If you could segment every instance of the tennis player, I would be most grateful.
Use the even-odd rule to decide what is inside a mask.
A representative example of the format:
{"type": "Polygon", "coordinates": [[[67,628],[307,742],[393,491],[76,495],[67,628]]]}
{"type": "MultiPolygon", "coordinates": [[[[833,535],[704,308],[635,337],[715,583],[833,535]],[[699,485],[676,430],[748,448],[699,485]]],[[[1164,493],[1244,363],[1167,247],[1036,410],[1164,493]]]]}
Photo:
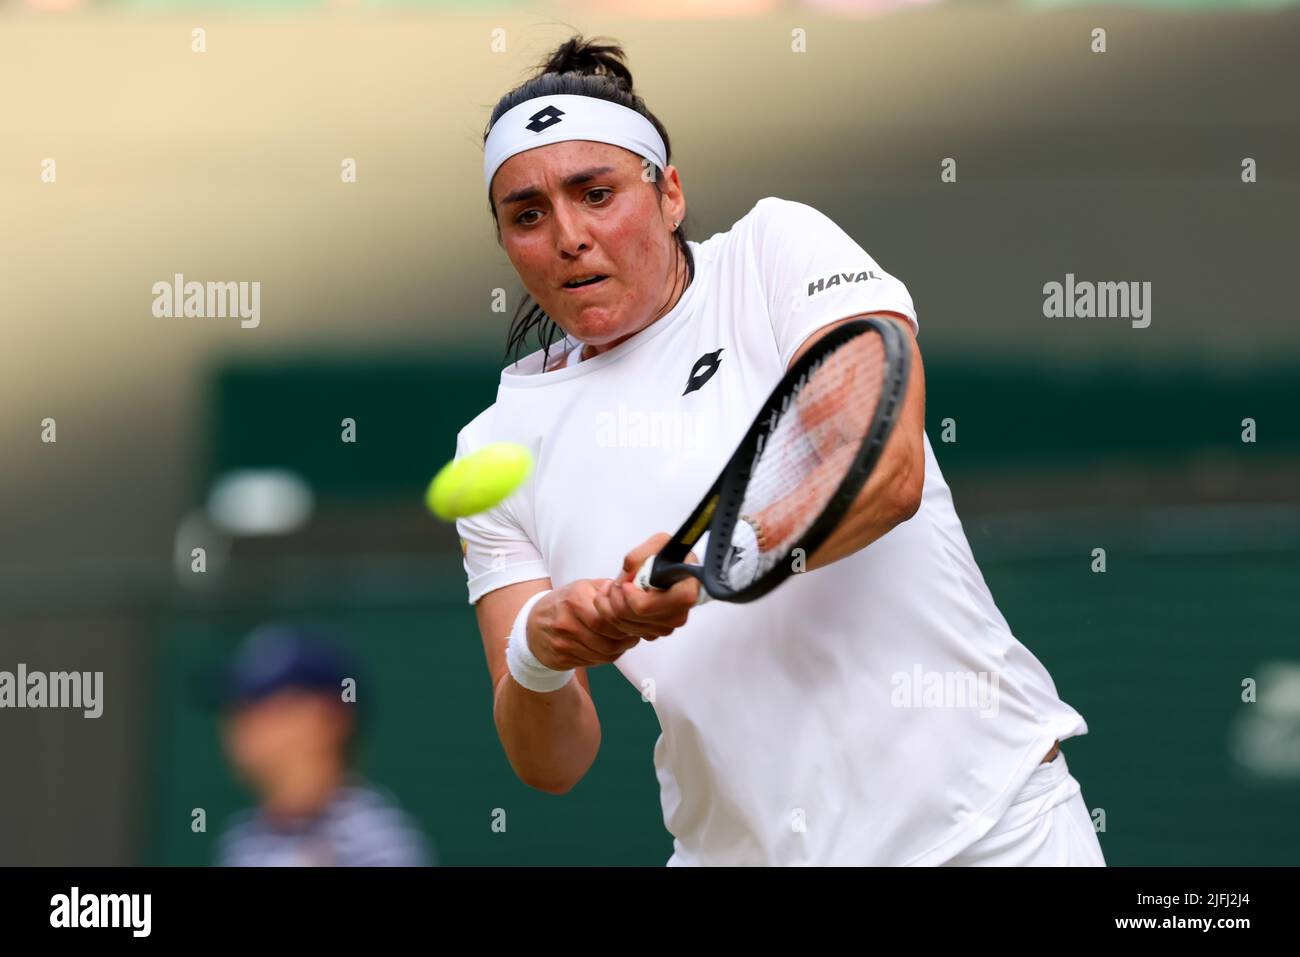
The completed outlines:
{"type": "Polygon", "coordinates": [[[1102,853],[1078,783],[1069,773],[1058,742],[1088,731],[1083,717],[1059,698],[1048,671],[1011,633],[975,563],[924,428],[924,392],[913,303],[908,291],[830,219],[807,204],[764,198],[728,230],[696,243],[685,235],[686,200],[664,127],[636,93],[620,47],[573,38],[558,47],[537,74],[498,102],[485,135],[485,180],[499,240],[528,293],[508,335],[516,360],[502,371],[496,402],[460,431],[458,456],[497,440],[524,443],[536,454],[536,471],[520,492],[488,512],[460,521],[470,601],[475,606],[493,687],[495,724],[511,766],[527,785],[559,795],[573,788],[594,762],[602,733],[585,669],[613,662],[655,710],[663,731],[653,751],[665,822],[675,841],[669,865],[1103,865],[1102,853]],[[860,316],[882,316],[905,329],[914,365],[900,418],[870,479],[834,535],[780,588],[754,603],[695,605],[699,586],[692,578],[659,592],[642,592],[628,580],[707,491],[785,368],[836,324],[860,316]],[[518,358],[531,331],[543,348],[518,358]]]}

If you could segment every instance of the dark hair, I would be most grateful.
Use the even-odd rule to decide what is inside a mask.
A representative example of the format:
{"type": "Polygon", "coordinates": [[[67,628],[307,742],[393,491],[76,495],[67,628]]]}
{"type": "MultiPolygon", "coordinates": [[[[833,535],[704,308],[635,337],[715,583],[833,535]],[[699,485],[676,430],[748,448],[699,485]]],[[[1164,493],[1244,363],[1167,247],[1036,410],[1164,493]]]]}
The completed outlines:
{"type": "MultiPolygon", "coordinates": [[[[623,61],[626,54],[616,42],[602,43],[576,35],[560,45],[539,67],[534,76],[502,97],[493,110],[484,135],[485,142],[492,128],[501,116],[519,104],[535,97],[560,94],[581,95],[604,99],[634,110],[650,121],[664,141],[666,160],[671,161],[671,141],[663,125],[633,90],[633,78],[623,61]]],[[[549,357],[549,348],[561,331],[538,303],[526,293],[509,327],[505,352],[508,357],[513,348],[516,363],[529,333],[536,330],[539,346],[544,349],[543,370],[549,357]]],[[[673,234],[686,262],[689,282],[694,278],[695,267],[683,220],[673,234]]],[[[663,192],[663,171],[655,165],[653,182],[659,192],[663,192]]],[[[488,204],[500,236],[500,227],[489,190],[488,204]]]]}

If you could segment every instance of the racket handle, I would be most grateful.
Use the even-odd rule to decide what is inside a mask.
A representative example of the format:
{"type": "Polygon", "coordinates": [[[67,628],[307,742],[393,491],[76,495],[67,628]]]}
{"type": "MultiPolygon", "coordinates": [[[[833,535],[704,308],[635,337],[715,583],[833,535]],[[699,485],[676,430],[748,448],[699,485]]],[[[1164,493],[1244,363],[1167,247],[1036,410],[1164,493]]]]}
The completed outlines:
{"type": "MultiPolygon", "coordinates": [[[[650,581],[657,555],[652,555],[647,558],[633,578],[634,583],[643,591],[648,591],[654,588],[650,581]]],[[[695,603],[695,607],[702,605],[713,599],[706,589],[700,584],[699,595],[695,603]]],[[[681,577],[688,577],[684,573],[681,577]]]]}

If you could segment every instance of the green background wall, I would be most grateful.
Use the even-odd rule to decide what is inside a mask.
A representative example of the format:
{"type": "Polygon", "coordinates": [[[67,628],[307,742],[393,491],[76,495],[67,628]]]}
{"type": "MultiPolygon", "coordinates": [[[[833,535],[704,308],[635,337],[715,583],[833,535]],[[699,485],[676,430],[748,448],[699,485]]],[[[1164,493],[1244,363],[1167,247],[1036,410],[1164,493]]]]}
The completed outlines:
{"type": "MultiPolygon", "coordinates": [[[[361,753],[361,767],[419,817],[445,864],[663,864],[672,850],[660,813],[651,755],[658,728],[652,710],[613,668],[597,669],[591,680],[603,727],[602,751],[591,773],[567,796],[542,795],[517,782],[496,739],[483,654],[451,531],[419,513],[419,494],[433,466],[451,453],[455,430],[491,399],[495,367],[487,357],[475,362],[344,364],[316,361],[281,367],[233,368],[217,378],[211,470],[273,462],[303,471],[334,510],[360,509],[367,497],[400,503],[429,544],[425,553],[376,554],[314,553],[290,543],[278,555],[257,557],[214,599],[173,596],[156,618],[155,742],[142,859],[152,863],[205,864],[225,816],[247,801],[220,760],[215,717],[195,705],[192,680],[253,626],[267,619],[311,620],[337,627],[368,665],[361,691],[374,710],[361,753]],[[363,460],[336,439],[340,408],[357,417],[366,452],[363,460]],[[190,810],[207,809],[208,833],[190,831],[190,810]],[[495,808],[506,811],[506,833],[490,829],[495,808]],[[427,435],[427,447],[411,448],[412,434],[427,435]]],[[[1269,733],[1241,698],[1241,681],[1295,655],[1300,569],[1300,510],[1215,504],[1181,507],[1093,503],[1091,507],[981,511],[964,524],[994,596],[1017,634],[1049,668],[1062,696],[1085,715],[1091,731],[1065,750],[1090,808],[1105,810],[1103,848],[1113,864],[1283,864],[1300,854],[1300,777],[1252,771],[1233,756],[1237,735],[1269,733]],[[1091,573],[1091,549],[1107,548],[1107,573],[1091,573]]],[[[1065,379],[1024,367],[974,369],[941,358],[928,363],[930,435],[961,512],[965,487],[986,487],[991,470],[1082,481],[1116,466],[1129,473],[1173,476],[1206,453],[1286,467],[1300,442],[1286,414],[1291,369],[1209,384],[1167,368],[1158,382],[1105,370],[1065,379]],[[1241,408],[1253,411],[1268,434],[1267,452],[1239,441],[1241,408]],[[941,419],[951,412],[958,420],[958,442],[940,444],[941,419]]]]}

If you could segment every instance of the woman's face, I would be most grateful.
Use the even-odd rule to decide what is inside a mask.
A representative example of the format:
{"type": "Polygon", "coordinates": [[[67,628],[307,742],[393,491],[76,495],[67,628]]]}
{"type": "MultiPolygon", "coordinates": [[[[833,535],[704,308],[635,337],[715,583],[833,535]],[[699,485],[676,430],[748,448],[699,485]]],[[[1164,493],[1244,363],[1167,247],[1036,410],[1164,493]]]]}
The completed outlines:
{"type": "Polygon", "coordinates": [[[516,154],[500,167],[490,187],[502,245],[530,295],[565,332],[603,352],[642,329],[668,310],[678,285],[684,286],[686,270],[672,232],[674,222],[684,219],[685,205],[676,168],[668,167],[661,192],[642,176],[643,162],[630,151],[604,143],[570,140],[516,154]],[[578,289],[564,287],[568,280],[602,274],[606,279],[578,289]]]}

